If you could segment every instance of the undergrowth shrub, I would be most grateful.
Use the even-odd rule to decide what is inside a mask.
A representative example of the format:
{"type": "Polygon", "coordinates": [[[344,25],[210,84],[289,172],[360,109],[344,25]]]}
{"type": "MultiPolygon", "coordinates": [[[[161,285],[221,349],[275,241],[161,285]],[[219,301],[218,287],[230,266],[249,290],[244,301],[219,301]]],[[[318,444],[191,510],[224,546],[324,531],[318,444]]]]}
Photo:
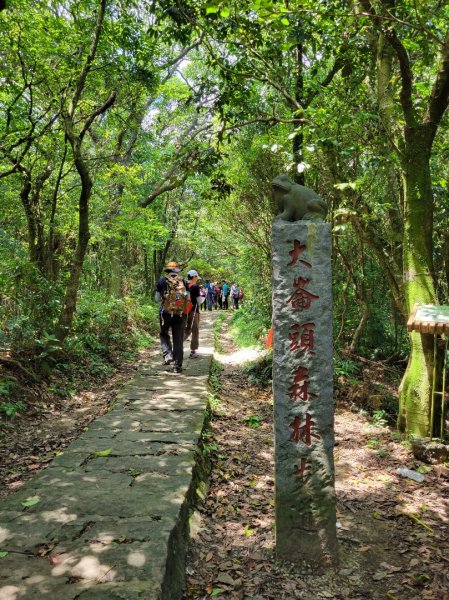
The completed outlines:
{"type": "Polygon", "coordinates": [[[260,386],[258,387],[264,388],[270,386],[272,382],[272,378],[273,356],[271,352],[262,355],[259,359],[250,363],[244,367],[244,372],[250,384],[260,386]]]}
{"type": "Polygon", "coordinates": [[[45,345],[45,338],[53,329],[54,323],[59,313],[62,299],[62,289],[56,284],[47,280],[40,272],[34,264],[30,263],[27,253],[22,245],[8,237],[4,231],[0,230],[0,349],[4,351],[12,350],[20,354],[30,354],[37,358],[45,345]]]}
{"type": "Polygon", "coordinates": [[[238,346],[243,347],[262,345],[270,327],[271,317],[255,303],[248,303],[238,310],[234,312],[230,320],[230,331],[234,339],[238,346]]]}
{"type": "Polygon", "coordinates": [[[150,343],[151,335],[155,333],[157,326],[157,306],[143,302],[131,297],[117,298],[108,296],[101,292],[94,292],[90,291],[83,294],[79,302],[73,328],[73,334],[67,337],[64,343],[64,350],[74,357],[91,363],[95,371],[98,367],[98,361],[117,361],[123,355],[127,356],[150,343]]]}

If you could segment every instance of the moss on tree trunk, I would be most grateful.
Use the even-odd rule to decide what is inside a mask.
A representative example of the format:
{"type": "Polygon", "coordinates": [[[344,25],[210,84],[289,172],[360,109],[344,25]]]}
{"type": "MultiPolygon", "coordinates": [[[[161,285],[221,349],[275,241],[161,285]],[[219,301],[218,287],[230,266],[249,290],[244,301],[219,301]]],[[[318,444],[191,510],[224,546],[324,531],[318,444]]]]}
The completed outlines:
{"type": "MultiPolygon", "coordinates": [[[[403,162],[403,169],[405,200],[405,221],[403,250],[405,295],[409,314],[415,303],[435,304],[437,302],[433,277],[433,248],[432,244],[433,206],[429,160],[430,156],[431,140],[428,130],[424,125],[418,125],[413,128],[409,127],[405,130],[403,162]]],[[[430,433],[430,405],[433,371],[433,336],[413,333],[410,335],[411,351],[407,368],[400,386],[400,401],[398,421],[399,428],[418,437],[427,437],[430,433]]]]}

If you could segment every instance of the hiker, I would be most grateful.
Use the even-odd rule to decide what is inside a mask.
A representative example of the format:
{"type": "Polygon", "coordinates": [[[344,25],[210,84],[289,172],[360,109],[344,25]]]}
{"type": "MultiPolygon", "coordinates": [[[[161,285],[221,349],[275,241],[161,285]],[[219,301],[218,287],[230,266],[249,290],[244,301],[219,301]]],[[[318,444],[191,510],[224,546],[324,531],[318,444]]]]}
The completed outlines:
{"type": "Polygon", "coordinates": [[[199,304],[199,310],[203,310],[206,311],[207,309],[206,302],[207,296],[207,292],[206,288],[202,285],[200,285],[200,297],[204,298],[204,301],[199,304]]]}
{"type": "Polygon", "coordinates": [[[232,282],[230,290],[231,304],[232,309],[235,310],[235,296],[236,286],[234,282],[232,282]]]}
{"type": "Polygon", "coordinates": [[[243,293],[239,286],[237,282],[234,286],[234,290],[235,291],[231,292],[232,297],[233,307],[235,310],[239,309],[239,300],[243,297],[243,293]]]}
{"type": "Polygon", "coordinates": [[[177,262],[172,261],[167,264],[164,270],[165,275],[160,278],[156,285],[156,294],[155,299],[161,303],[159,314],[160,328],[160,339],[163,356],[163,361],[165,365],[169,365],[174,362],[173,372],[182,373],[183,357],[184,323],[184,312],[187,300],[187,291],[183,280],[179,275],[181,268],[177,262]]]}
{"type": "Polygon", "coordinates": [[[206,298],[207,310],[212,311],[212,309],[214,302],[214,286],[212,282],[209,281],[211,280],[206,280],[205,282],[206,298]]]}
{"type": "Polygon", "coordinates": [[[220,286],[217,281],[214,286],[214,293],[216,298],[216,302],[218,306],[219,309],[222,309],[222,295],[221,286],[220,286]]]}
{"type": "Polygon", "coordinates": [[[228,299],[229,299],[230,291],[229,285],[227,284],[225,280],[224,280],[221,287],[222,293],[222,308],[226,310],[230,309],[229,308],[228,299]]]}
{"type": "Polygon", "coordinates": [[[198,283],[200,276],[196,270],[191,270],[187,272],[188,283],[187,287],[190,295],[187,311],[187,318],[184,339],[188,339],[191,334],[190,350],[191,350],[189,358],[196,358],[199,356],[197,352],[199,345],[199,323],[200,321],[199,306],[206,298],[200,295],[200,286],[198,283]]]}

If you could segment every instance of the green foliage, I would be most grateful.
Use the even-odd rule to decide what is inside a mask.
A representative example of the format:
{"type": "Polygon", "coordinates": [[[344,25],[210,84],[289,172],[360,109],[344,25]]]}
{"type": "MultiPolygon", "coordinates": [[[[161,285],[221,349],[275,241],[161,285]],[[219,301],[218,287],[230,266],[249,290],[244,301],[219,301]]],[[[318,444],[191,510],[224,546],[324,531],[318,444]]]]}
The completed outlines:
{"type": "Polygon", "coordinates": [[[250,416],[244,419],[244,421],[250,428],[255,429],[259,428],[261,425],[261,420],[259,416],[255,415],[250,415],[250,416]]]}
{"type": "Polygon", "coordinates": [[[259,346],[263,344],[264,338],[267,334],[271,321],[271,315],[268,315],[258,303],[257,298],[253,298],[240,309],[233,314],[230,321],[230,331],[234,339],[238,346],[243,347],[259,346]]]}
{"type": "Polygon", "coordinates": [[[46,357],[47,353],[55,344],[55,338],[49,332],[60,309],[61,299],[61,289],[44,278],[35,265],[29,262],[23,246],[12,238],[6,231],[0,229],[0,278],[2,293],[0,297],[0,348],[5,350],[13,349],[19,352],[32,352],[38,360],[46,357]]]}
{"type": "Polygon", "coordinates": [[[335,355],[334,360],[334,372],[337,377],[345,377],[347,378],[351,376],[357,375],[359,371],[359,365],[353,360],[346,358],[341,358],[335,355]]]}
{"type": "Polygon", "coordinates": [[[370,441],[369,439],[365,445],[365,446],[370,449],[379,449],[379,445],[380,447],[382,443],[382,441],[375,438],[371,438],[370,441]]]}
{"type": "Polygon", "coordinates": [[[272,379],[273,357],[271,352],[265,354],[255,361],[249,364],[244,367],[244,372],[250,384],[260,386],[258,387],[264,388],[271,385],[272,379]]]}
{"type": "Polygon", "coordinates": [[[213,416],[217,416],[225,414],[225,409],[219,397],[215,394],[210,393],[208,397],[208,407],[211,415],[213,416]]]}
{"type": "Polygon", "coordinates": [[[13,387],[14,387],[15,383],[13,380],[9,379],[0,378],[0,399],[2,395],[3,396],[7,396],[10,392],[13,387]]]}
{"type": "Polygon", "coordinates": [[[211,363],[209,379],[210,384],[214,393],[216,394],[221,391],[221,381],[220,379],[222,368],[218,362],[214,358],[211,363]]]}
{"type": "Polygon", "coordinates": [[[157,320],[157,307],[144,301],[129,297],[121,298],[110,297],[103,292],[95,291],[86,291],[82,296],[79,303],[74,325],[73,335],[67,337],[64,343],[64,349],[78,364],[82,364],[92,374],[104,378],[110,374],[114,363],[122,357],[147,345],[152,342],[151,332],[155,331],[157,320]]]}
{"type": "Polygon", "coordinates": [[[380,426],[384,427],[388,425],[388,416],[385,410],[383,409],[379,409],[374,411],[373,412],[372,417],[372,421],[373,425],[380,426]]]}
{"type": "Polygon", "coordinates": [[[21,402],[4,402],[0,401],[0,413],[2,413],[8,417],[12,418],[16,416],[18,412],[24,409],[25,405],[21,402]]]}
{"type": "Polygon", "coordinates": [[[219,313],[215,318],[213,327],[214,339],[214,350],[218,352],[223,352],[223,346],[221,342],[220,335],[223,324],[226,318],[226,313],[219,313]]]}
{"type": "Polygon", "coordinates": [[[25,508],[29,508],[33,506],[34,506],[40,502],[40,498],[37,496],[29,498],[28,499],[20,503],[25,508]]]}

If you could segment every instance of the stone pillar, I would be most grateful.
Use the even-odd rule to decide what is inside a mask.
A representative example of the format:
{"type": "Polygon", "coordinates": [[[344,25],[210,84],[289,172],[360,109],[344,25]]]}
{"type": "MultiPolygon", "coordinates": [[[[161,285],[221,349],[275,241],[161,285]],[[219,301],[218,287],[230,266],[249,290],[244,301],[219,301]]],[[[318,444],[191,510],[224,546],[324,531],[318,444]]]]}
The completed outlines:
{"type": "Polygon", "coordinates": [[[274,340],[273,379],[275,427],[276,533],[276,549],[278,558],[298,563],[303,561],[320,568],[335,564],[337,559],[336,519],[333,453],[334,440],[333,411],[331,228],[329,224],[304,221],[291,222],[276,220],[273,225],[272,239],[273,253],[273,320],[274,340]]]}

